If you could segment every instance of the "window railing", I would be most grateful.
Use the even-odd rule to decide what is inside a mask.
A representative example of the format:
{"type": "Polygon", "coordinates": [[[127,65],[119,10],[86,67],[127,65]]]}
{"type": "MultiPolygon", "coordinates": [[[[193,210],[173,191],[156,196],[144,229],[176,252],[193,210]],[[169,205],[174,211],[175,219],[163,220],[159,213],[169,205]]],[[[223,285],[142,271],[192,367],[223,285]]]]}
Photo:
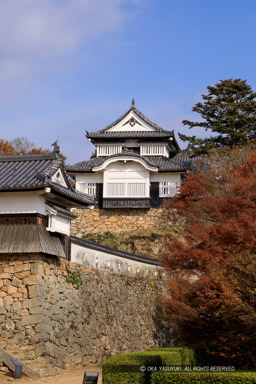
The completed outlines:
{"type": "Polygon", "coordinates": [[[165,145],[157,144],[144,144],[146,145],[141,145],[141,155],[166,155],[166,147],[165,145]]]}
{"type": "Polygon", "coordinates": [[[107,156],[119,153],[123,152],[122,151],[122,145],[116,144],[111,144],[107,145],[103,144],[97,146],[97,155],[100,156],[107,156]]]}
{"type": "Polygon", "coordinates": [[[176,182],[160,182],[159,185],[159,197],[172,197],[178,193],[179,189],[179,184],[176,182]]]}
{"type": "Polygon", "coordinates": [[[78,183],[77,186],[78,191],[79,191],[85,194],[92,196],[96,196],[96,183],[78,183]]]}
{"type": "Polygon", "coordinates": [[[125,196],[126,186],[126,184],[124,183],[107,183],[106,188],[107,189],[106,193],[108,197],[114,197],[119,196],[121,197],[125,196]]]}
{"type": "Polygon", "coordinates": [[[146,197],[146,183],[133,183],[135,182],[129,183],[107,183],[106,186],[106,193],[104,197],[146,197]]]}

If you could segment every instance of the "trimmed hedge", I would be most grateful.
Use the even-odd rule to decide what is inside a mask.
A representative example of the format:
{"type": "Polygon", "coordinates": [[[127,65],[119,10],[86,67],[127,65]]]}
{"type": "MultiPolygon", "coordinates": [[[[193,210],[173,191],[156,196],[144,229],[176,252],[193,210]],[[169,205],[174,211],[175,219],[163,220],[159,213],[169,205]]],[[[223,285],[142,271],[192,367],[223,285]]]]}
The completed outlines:
{"type": "Polygon", "coordinates": [[[111,357],[103,363],[103,384],[150,384],[150,378],[151,372],[139,372],[139,366],[151,366],[174,365],[195,365],[195,359],[193,350],[189,348],[175,347],[170,348],[152,349],[146,351],[123,354],[111,357]]]}
{"type": "Polygon", "coordinates": [[[150,380],[150,384],[214,384],[256,384],[256,372],[223,372],[221,373],[213,372],[157,372],[152,372],[150,380]]]}
{"type": "Polygon", "coordinates": [[[190,365],[188,366],[196,365],[196,362],[195,353],[193,349],[186,347],[171,347],[169,348],[152,349],[146,351],[151,352],[160,356],[162,361],[162,365],[190,365]]]}
{"type": "Polygon", "coordinates": [[[103,381],[104,384],[150,384],[150,372],[140,372],[139,367],[143,365],[146,366],[150,366],[161,365],[161,358],[157,355],[150,352],[144,351],[146,352],[140,352],[130,353],[114,356],[104,362],[102,367],[103,381]]]}

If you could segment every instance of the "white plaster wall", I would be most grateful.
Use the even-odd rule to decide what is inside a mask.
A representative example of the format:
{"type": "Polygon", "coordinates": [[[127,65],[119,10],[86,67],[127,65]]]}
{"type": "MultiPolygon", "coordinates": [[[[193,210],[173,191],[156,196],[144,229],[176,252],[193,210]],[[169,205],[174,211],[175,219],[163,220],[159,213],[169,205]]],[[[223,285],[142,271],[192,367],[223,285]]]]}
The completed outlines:
{"type": "Polygon", "coordinates": [[[156,266],[128,259],[122,257],[91,249],[84,246],[78,245],[71,242],[71,262],[77,263],[81,265],[88,266],[97,269],[104,270],[112,272],[119,274],[138,275],[143,276],[156,276],[162,269],[156,266]]]}
{"type": "Polygon", "coordinates": [[[66,183],[63,175],[61,170],[59,168],[52,177],[51,179],[54,183],[58,184],[67,188],[67,184],[66,183]]]}
{"type": "Polygon", "coordinates": [[[124,143],[125,146],[130,147],[140,147],[140,143],[139,145],[137,141],[130,140],[126,140],[124,143]]]}
{"type": "Polygon", "coordinates": [[[134,112],[135,111],[131,111],[126,117],[113,127],[108,130],[109,132],[114,131],[152,131],[153,129],[149,126],[137,116],[134,112]],[[125,124],[126,122],[130,120],[131,117],[133,117],[141,124],[136,123],[132,127],[129,123],[125,124]]]}
{"type": "Polygon", "coordinates": [[[52,232],[56,232],[64,234],[70,236],[70,219],[57,215],[51,215],[50,218],[50,225],[48,228],[48,230],[52,232]]]}
{"type": "Polygon", "coordinates": [[[132,161],[122,162],[124,161],[120,162],[116,161],[118,162],[111,163],[107,168],[104,173],[104,178],[108,176],[106,175],[116,174],[115,178],[124,178],[128,175],[129,178],[136,179],[140,179],[145,178],[146,174],[147,176],[149,175],[149,171],[145,170],[145,168],[140,164],[132,161]]]}
{"type": "Polygon", "coordinates": [[[111,163],[104,172],[104,177],[103,196],[107,198],[107,183],[124,183],[128,182],[133,183],[146,183],[146,192],[145,197],[149,197],[149,171],[145,169],[142,165],[131,161],[125,162],[121,162],[123,163],[117,162],[111,163]]]}
{"type": "Polygon", "coordinates": [[[45,207],[45,198],[41,195],[36,192],[2,192],[0,195],[0,213],[39,213],[44,215],[46,214],[45,207]]]}
{"type": "Polygon", "coordinates": [[[95,173],[79,174],[76,174],[75,179],[76,177],[76,184],[81,183],[89,183],[87,182],[94,183],[103,183],[103,172],[99,172],[95,173]]]}
{"type": "Polygon", "coordinates": [[[181,182],[181,173],[177,172],[172,172],[174,173],[168,172],[170,173],[151,173],[150,180],[152,182],[169,182],[167,181],[173,182],[177,182],[180,186],[181,182]]]}

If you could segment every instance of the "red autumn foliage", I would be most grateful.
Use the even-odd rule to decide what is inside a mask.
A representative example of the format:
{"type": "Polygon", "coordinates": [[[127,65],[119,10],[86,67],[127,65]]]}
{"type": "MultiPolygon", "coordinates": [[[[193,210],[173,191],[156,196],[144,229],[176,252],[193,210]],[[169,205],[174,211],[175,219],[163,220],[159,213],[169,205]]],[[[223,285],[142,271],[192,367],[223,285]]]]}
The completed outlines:
{"type": "Polygon", "coordinates": [[[168,244],[169,251],[167,256],[163,262],[165,267],[171,272],[167,285],[171,298],[164,301],[167,316],[173,325],[178,339],[188,344],[194,344],[203,346],[207,352],[219,358],[224,358],[226,362],[243,368],[256,367],[256,226],[256,151],[253,147],[247,148],[227,150],[213,154],[209,157],[204,165],[205,171],[188,175],[187,180],[180,189],[180,193],[167,208],[176,208],[179,214],[185,218],[185,233],[183,238],[168,244]]]}

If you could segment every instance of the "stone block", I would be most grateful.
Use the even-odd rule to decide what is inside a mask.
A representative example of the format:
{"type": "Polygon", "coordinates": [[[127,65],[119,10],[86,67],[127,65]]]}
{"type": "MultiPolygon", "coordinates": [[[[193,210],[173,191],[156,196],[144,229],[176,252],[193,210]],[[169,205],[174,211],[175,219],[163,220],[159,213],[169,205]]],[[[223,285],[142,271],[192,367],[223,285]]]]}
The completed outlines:
{"type": "Polygon", "coordinates": [[[3,299],[3,303],[4,307],[6,307],[12,305],[14,301],[12,297],[10,296],[5,296],[3,299]]]}
{"type": "Polygon", "coordinates": [[[44,343],[40,343],[36,345],[35,350],[35,355],[36,357],[41,356],[45,354],[46,346],[45,348],[45,343],[43,342],[44,343]]]}
{"type": "MultiPolygon", "coordinates": [[[[39,285],[33,285],[28,287],[29,293],[28,291],[29,297],[30,298],[38,297],[42,297],[44,293],[42,287],[39,285]]],[[[35,276],[37,275],[32,275],[35,276]]]]}
{"type": "Polygon", "coordinates": [[[14,270],[15,274],[17,272],[22,272],[23,270],[23,264],[17,264],[19,265],[14,265],[14,270]]]}
{"type": "Polygon", "coordinates": [[[14,334],[14,335],[12,339],[12,342],[17,344],[19,345],[24,342],[24,340],[25,338],[23,334],[19,332],[20,333],[14,334]]]}
{"type": "Polygon", "coordinates": [[[18,288],[11,285],[8,286],[7,294],[9,295],[13,295],[17,293],[18,289],[18,288]]]}
{"type": "Polygon", "coordinates": [[[46,354],[54,358],[58,358],[58,355],[61,353],[58,353],[58,348],[53,344],[49,342],[46,342],[45,345],[46,354]]]}
{"type": "Polygon", "coordinates": [[[14,302],[11,308],[12,313],[13,312],[16,312],[20,310],[21,308],[21,303],[19,301],[15,301],[17,302],[14,302]]]}
{"type": "Polygon", "coordinates": [[[9,330],[13,331],[15,329],[15,325],[14,322],[13,322],[9,319],[7,319],[6,324],[6,328],[9,330]]]}
{"type": "Polygon", "coordinates": [[[30,271],[22,271],[24,272],[17,273],[16,276],[17,278],[22,279],[26,278],[26,277],[30,276],[30,271]]]}
{"type": "Polygon", "coordinates": [[[20,288],[22,284],[22,281],[18,279],[15,277],[14,277],[12,281],[12,285],[18,288],[20,288]]]}
{"type": "Polygon", "coordinates": [[[31,275],[23,279],[23,281],[24,285],[31,286],[31,285],[35,285],[39,283],[39,275],[31,275]]]}
{"type": "Polygon", "coordinates": [[[4,272],[7,273],[13,273],[14,271],[14,267],[9,265],[9,264],[4,267],[4,272]]]}
{"type": "Polygon", "coordinates": [[[18,291],[24,295],[25,294],[27,294],[27,287],[26,289],[23,285],[23,287],[20,287],[18,291]]]}
{"type": "Polygon", "coordinates": [[[45,336],[43,333],[36,333],[30,338],[30,342],[33,344],[37,344],[41,342],[46,341],[45,336]]]}
{"type": "Polygon", "coordinates": [[[44,266],[40,263],[38,262],[31,265],[31,274],[34,275],[39,275],[43,276],[44,274],[44,266]]]}
{"type": "Polygon", "coordinates": [[[0,279],[11,279],[11,274],[9,273],[1,273],[0,275],[0,279]]]}
{"type": "Polygon", "coordinates": [[[21,310],[17,312],[17,315],[21,317],[22,318],[23,318],[29,315],[29,313],[27,309],[21,309],[21,310]]]}
{"type": "Polygon", "coordinates": [[[38,314],[42,313],[42,307],[31,307],[29,310],[29,312],[31,315],[34,314],[38,314]]]}
{"type": "Polygon", "coordinates": [[[38,314],[34,314],[36,315],[29,315],[27,316],[18,323],[17,326],[18,326],[17,329],[19,329],[25,326],[30,325],[34,325],[40,323],[44,321],[44,317],[38,314]]]}
{"type": "Polygon", "coordinates": [[[26,272],[30,271],[31,267],[31,264],[27,263],[28,264],[24,264],[23,267],[23,271],[27,271],[26,272]]]}
{"type": "MultiPolygon", "coordinates": [[[[4,307],[0,307],[0,315],[5,315],[6,313],[6,309],[4,307]]],[[[5,323],[6,319],[4,316],[4,320],[3,323],[5,323]]]]}
{"type": "Polygon", "coordinates": [[[28,309],[42,305],[43,301],[42,302],[42,298],[34,297],[34,298],[26,300],[24,300],[23,304],[23,308],[28,308],[28,309]]]}

